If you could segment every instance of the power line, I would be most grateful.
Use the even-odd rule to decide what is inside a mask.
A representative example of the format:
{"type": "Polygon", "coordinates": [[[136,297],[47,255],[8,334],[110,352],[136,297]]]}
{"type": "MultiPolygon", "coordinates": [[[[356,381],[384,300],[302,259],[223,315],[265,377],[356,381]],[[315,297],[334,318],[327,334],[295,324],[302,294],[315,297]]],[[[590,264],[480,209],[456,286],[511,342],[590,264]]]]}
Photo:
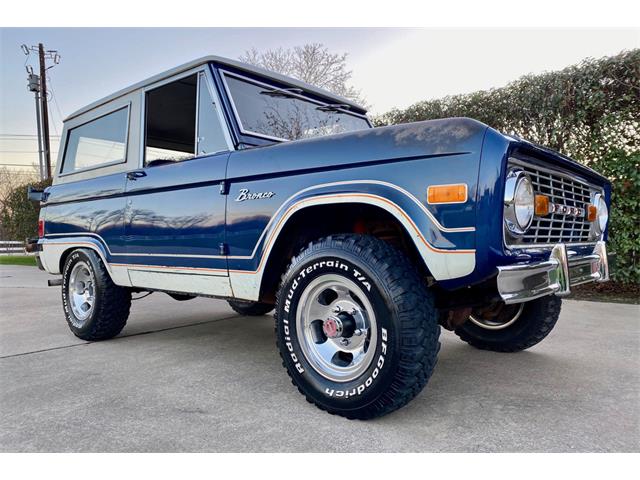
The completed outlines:
{"type": "Polygon", "coordinates": [[[26,137],[33,137],[37,136],[37,134],[33,134],[15,133],[0,133],[0,136],[7,136],[26,137]]]}
{"type": "Polygon", "coordinates": [[[0,150],[0,153],[19,154],[36,154],[40,152],[36,151],[18,150],[17,150],[0,150]]]}

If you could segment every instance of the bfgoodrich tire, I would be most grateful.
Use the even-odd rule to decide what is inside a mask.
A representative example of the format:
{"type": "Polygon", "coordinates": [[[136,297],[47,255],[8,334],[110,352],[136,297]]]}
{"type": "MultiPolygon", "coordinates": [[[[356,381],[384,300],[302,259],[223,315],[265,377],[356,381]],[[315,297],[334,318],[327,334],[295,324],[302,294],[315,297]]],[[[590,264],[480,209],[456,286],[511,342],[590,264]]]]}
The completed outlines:
{"type": "Polygon", "coordinates": [[[73,334],[82,339],[92,341],[108,339],[118,335],[125,325],[130,311],[131,299],[130,291],[113,283],[100,257],[90,249],[79,249],[72,252],[66,260],[63,270],[62,299],[65,316],[69,327],[73,334]]]}
{"type": "Polygon", "coordinates": [[[229,300],[228,303],[233,310],[238,313],[242,315],[249,316],[261,316],[265,315],[274,309],[274,305],[265,303],[257,302],[234,300],[229,300]]]}
{"type": "Polygon", "coordinates": [[[559,317],[561,309],[562,300],[556,296],[552,295],[521,304],[509,305],[500,304],[495,307],[501,311],[487,310],[475,313],[460,327],[454,331],[462,340],[479,349],[501,352],[515,352],[527,349],[541,342],[553,329],[559,317]],[[491,312],[488,316],[487,312],[491,312]]]}
{"type": "Polygon", "coordinates": [[[339,235],[325,238],[311,244],[293,259],[283,278],[277,297],[275,321],[277,344],[284,364],[294,384],[307,399],[323,410],[352,419],[368,419],[389,413],[405,405],[424,388],[434,369],[439,348],[439,324],[433,296],[416,270],[402,253],[383,241],[370,236],[358,235],[339,235]]]}

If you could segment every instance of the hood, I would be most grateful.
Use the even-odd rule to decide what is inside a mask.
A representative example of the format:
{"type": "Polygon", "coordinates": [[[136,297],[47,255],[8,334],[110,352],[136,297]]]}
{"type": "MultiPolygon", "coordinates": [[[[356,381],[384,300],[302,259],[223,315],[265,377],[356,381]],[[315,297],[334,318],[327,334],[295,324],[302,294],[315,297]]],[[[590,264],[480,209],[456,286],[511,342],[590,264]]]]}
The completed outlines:
{"type": "Polygon", "coordinates": [[[462,154],[480,154],[485,131],[488,127],[483,123],[467,118],[449,118],[374,128],[347,133],[281,143],[272,145],[233,152],[229,161],[228,178],[257,177],[282,172],[293,173],[352,166],[354,164],[374,164],[378,162],[405,160],[430,157],[443,157],[462,154]]]}

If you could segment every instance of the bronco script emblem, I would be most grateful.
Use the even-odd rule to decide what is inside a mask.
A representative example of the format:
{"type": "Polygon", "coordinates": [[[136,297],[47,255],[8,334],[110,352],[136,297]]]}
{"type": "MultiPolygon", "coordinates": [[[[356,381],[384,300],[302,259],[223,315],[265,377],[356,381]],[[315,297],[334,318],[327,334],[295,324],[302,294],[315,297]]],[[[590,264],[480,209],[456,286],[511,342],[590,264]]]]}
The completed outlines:
{"type": "Polygon", "coordinates": [[[251,200],[271,198],[271,197],[275,196],[275,193],[271,191],[265,192],[260,192],[252,193],[247,189],[240,189],[238,196],[235,199],[235,201],[240,202],[247,200],[251,200]]]}

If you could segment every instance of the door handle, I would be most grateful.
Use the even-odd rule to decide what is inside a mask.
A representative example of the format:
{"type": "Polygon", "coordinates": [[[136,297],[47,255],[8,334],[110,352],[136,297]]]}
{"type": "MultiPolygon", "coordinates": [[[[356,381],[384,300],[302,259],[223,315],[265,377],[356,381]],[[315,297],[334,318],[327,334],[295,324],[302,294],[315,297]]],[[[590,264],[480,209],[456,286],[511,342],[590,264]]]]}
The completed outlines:
{"type": "Polygon", "coordinates": [[[127,179],[133,181],[137,180],[139,178],[145,177],[147,176],[146,172],[145,172],[141,170],[137,170],[135,171],[127,172],[127,179]]]}

